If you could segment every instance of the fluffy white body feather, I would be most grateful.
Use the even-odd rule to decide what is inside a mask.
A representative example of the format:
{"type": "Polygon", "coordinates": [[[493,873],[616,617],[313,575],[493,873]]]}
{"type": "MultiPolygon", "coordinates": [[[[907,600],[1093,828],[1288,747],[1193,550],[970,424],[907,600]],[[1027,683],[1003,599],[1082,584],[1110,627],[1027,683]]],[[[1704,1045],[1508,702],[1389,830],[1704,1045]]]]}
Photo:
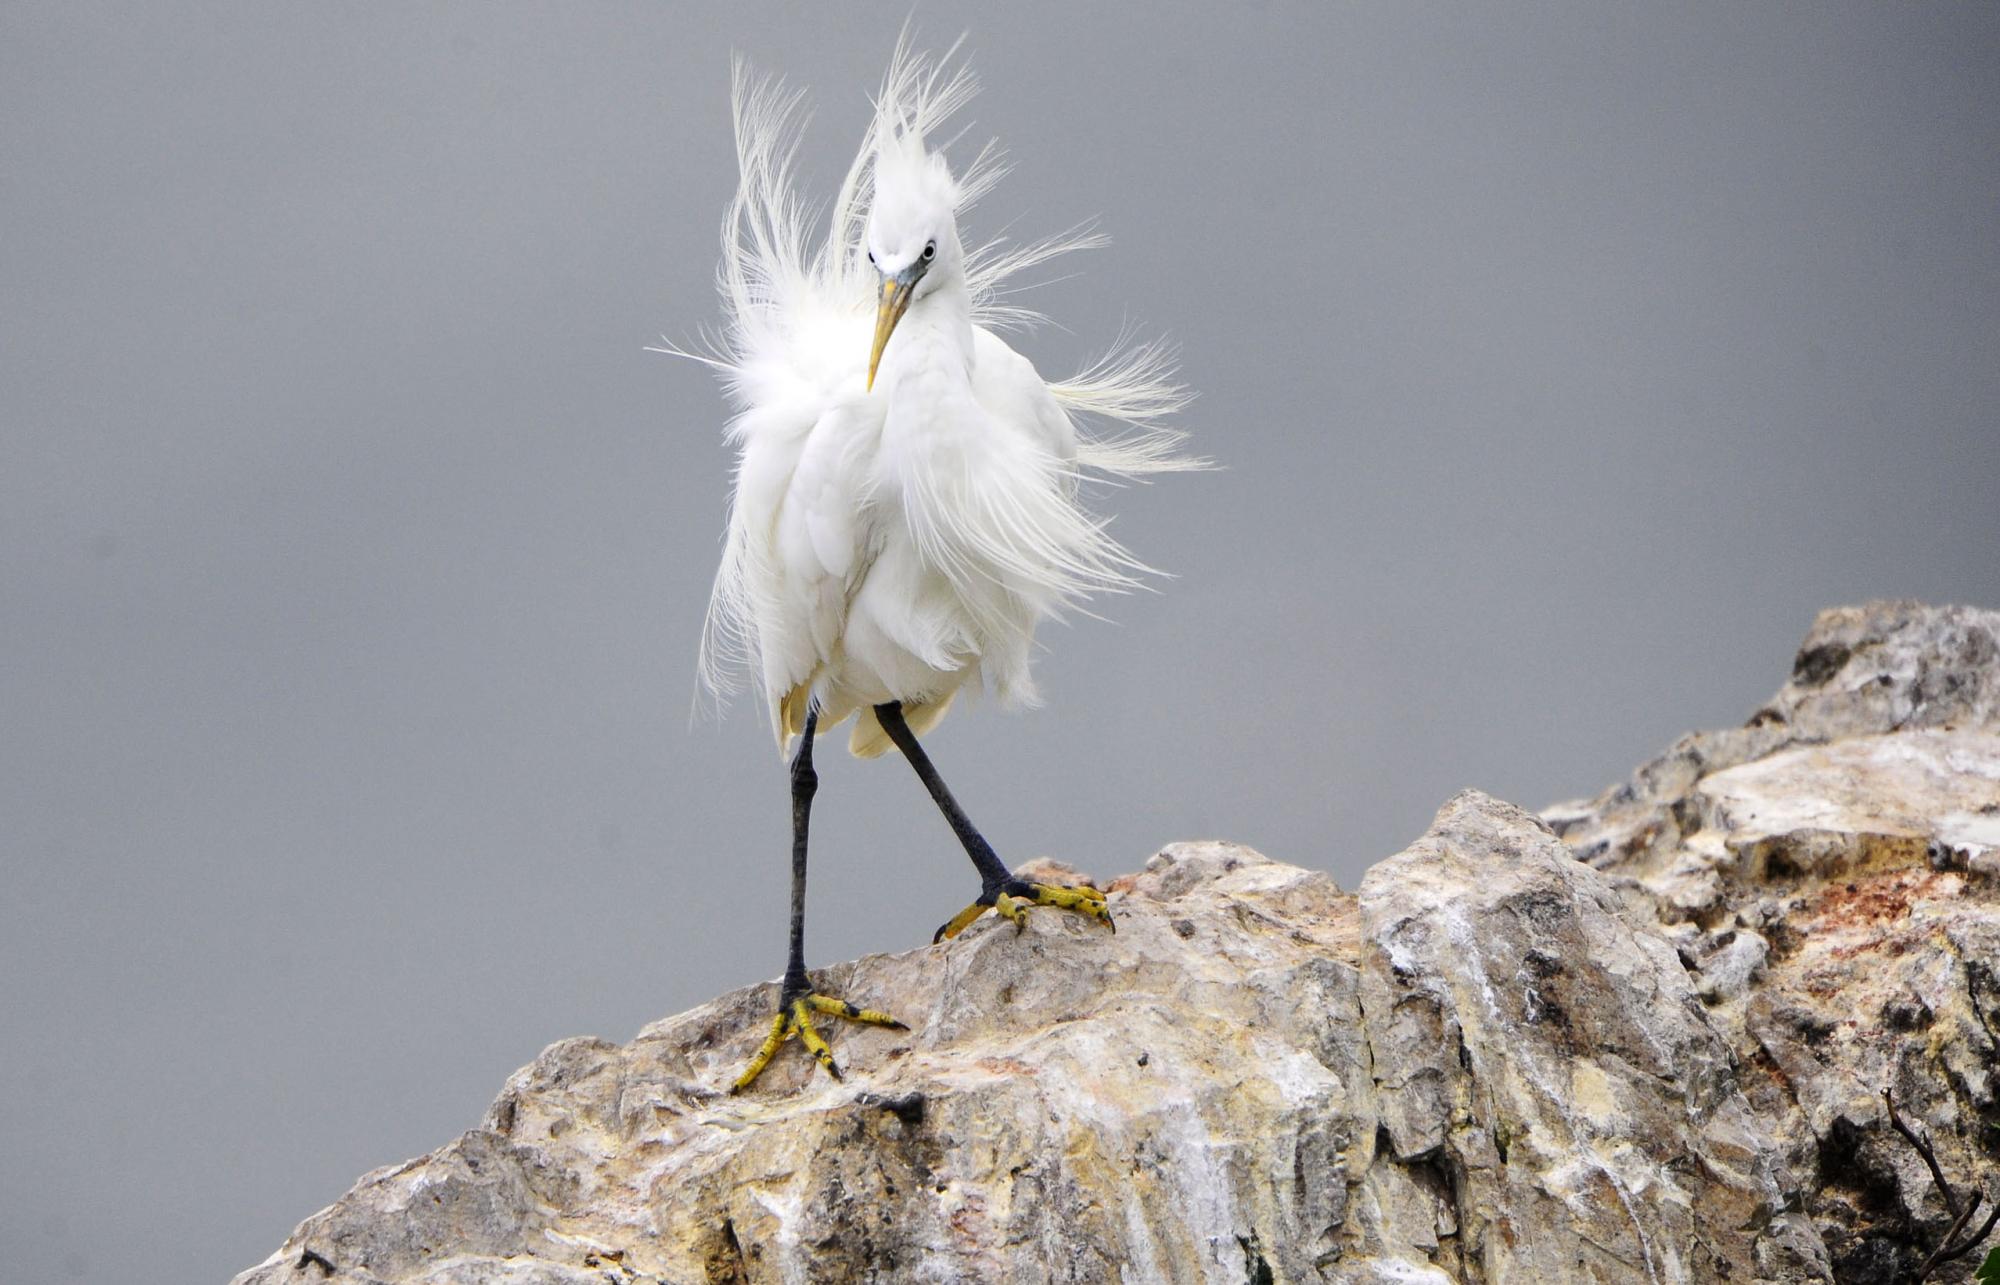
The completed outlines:
{"type": "Polygon", "coordinates": [[[899,45],[868,132],[815,245],[788,173],[804,122],[800,96],[738,70],[733,91],[741,184],[725,218],[720,283],[727,327],[705,352],[684,352],[717,368],[737,411],[728,433],[740,451],[723,559],[715,581],[701,658],[703,684],[723,696],[748,672],[768,707],[781,753],[802,729],[809,701],[819,702],[822,728],[858,714],[849,749],[866,758],[889,745],[871,707],[899,700],[914,732],[931,728],[965,687],[989,686],[1004,704],[1033,703],[1032,653],[1036,626],[1092,592],[1128,590],[1145,570],[1079,502],[1079,480],[1091,472],[1121,477],[1199,466],[1160,422],[1187,401],[1158,345],[1125,346],[1068,382],[1048,382],[995,331],[1034,316],[1003,301],[1003,286],[1018,273],[1097,239],[1076,233],[1024,246],[962,246],[956,219],[1002,172],[990,146],[956,179],[924,140],[974,92],[971,76],[915,56],[899,45]],[[868,351],[889,277],[915,282],[871,377],[868,351]],[[1076,415],[1123,424],[1105,437],[1079,431],[1076,415]]]}

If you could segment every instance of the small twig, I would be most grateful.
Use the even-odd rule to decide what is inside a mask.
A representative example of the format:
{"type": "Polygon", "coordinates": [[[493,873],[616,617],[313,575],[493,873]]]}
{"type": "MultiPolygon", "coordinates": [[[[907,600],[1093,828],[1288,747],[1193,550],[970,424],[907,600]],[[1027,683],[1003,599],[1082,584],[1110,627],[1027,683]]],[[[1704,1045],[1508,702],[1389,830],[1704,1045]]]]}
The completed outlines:
{"type": "Polygon", "coordinates": [[[1946,1248],[1962,1229],[1973,1213],[1982,1198],[1976,1191],[1971,1202],[1956,1218],[1938,1245],[1919,1267],[1914,1278],[1918,1285],[1927,1280],[1932,1270],[1945,1259],[1946,1248]]]}
{"type": "Polygon", "coordinates": [[[1903,1121],[1896,1109],[1891,1090],[1884,1088],[1883,1097],[1890,1121],[1896,1131],[1908,1141],[1924,1161],[1953,1221],[1938,1245],[1919,1267],[1912,1279],[1919,1285],[1939,1266],[1963,1256],[1978,1247],[2000,1222],[2000,1202],[1996,1204],[1979,1230],[1957,1244],[1952,1243],[1973,1217],[1985,1198],[1982,1191],[1975,1189],[1968,1203],[1961,1209],[1955,1194],[1943,1175],[1928,1138],[1918,1133],[1903,1121]]]}
{"type": "Polygon", "coordinates": [[[2000,1222],[2000,1205],[1996,1205],[1979,1230],[1957,1245],[1949,1249],[1942,1249],[1933,1256],[1928,1266],[1935,1267],[1951,1261],[1975,1250],[1987,1237],[2000,1222]]]}
{"type": "Polygon", "coordinates": [[[1883,1096],[1891,1124],[1917,1151],[1926,1164],[1949,1212],[1956,1219],[1961,1213],[1955,1194],[1943,1175],[1927,1138],[1921,1137],[1903,1122],[1895,1106],[1891,1089],[1884,1088],[1883,1096]]]}

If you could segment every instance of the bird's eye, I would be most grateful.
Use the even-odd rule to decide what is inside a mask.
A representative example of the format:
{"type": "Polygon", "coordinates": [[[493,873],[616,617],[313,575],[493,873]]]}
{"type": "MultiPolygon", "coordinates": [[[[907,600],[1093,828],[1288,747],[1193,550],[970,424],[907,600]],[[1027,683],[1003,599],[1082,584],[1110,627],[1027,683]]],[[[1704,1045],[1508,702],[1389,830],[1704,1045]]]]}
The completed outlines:
{"type": "Polygon", "coordinates": [[[872,266],[876,263],[876,257],[871,249],[867,254],[868,260],[872,266]]]}
{"type": "Polygon", "coordinates": [[[927,262],[934,259],[936,251],[936,244],[934,240],[927,243],[922,254],[922,258],[927,262]]]}

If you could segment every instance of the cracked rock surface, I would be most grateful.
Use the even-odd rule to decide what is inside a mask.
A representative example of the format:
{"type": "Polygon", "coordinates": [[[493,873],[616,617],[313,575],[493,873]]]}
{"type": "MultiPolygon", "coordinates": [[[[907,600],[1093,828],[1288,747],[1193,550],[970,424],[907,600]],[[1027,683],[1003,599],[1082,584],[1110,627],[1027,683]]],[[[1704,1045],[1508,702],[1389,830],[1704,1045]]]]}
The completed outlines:
{"type": "MultiPolygon", "coordinates": [[[[1891,1130],[1882,1090],[1928,1133],[1948,1181],[2000,1198],[2000,656],[2000,612],[1887,602],[1823,613],[1799,650],[1791,681],[1741,729],[1691,735],[1600,798],[1545,813],[1575,851],[1617,886],[1633,921],[1654,929],[1685,959],[1712,1024],[1729,1042],[1745,1097],[1777,1141],[1840,1281],[1892,1281],[1916,1268],[1952,1222],[1918,1153],[1891,1130]]],[[[1967,1281],[1980,1254],[1944,1267],[1932,1279],[1967,1281]]]]}
{"type": "Polygon", "coordinates": [[[1175,844],[1108,885],[1119,933],[1038,911],[1023,934],[991,917],[954,942],[819,970],[824,990],[866,997],[913,1024],[909,1033],[842,1025],[830,1034],[847,1079],[834,1083],[791,1049],[741,1098],[722,1093],[767,1027],[775,986],[753,986],[647,1028],[630,1044],[564,1040],[512,1077],[480,1126],[430,1155],[368,1174],[237,1285],[338,1281],[486,1285],[835,1281],[1620,1282],[1888,1280],[1935,1244],[1945,1217],[1920,1158],[1889,1132],[1879,1090],[1889,1086],[1963,1190],[2000,1167],[1994,1024],[2000,1017],[2000,615],[1876,603],[1821,616],[1785,689],[1743,729],[1691,736],[1604,797],[1534,815],[1471,790],[1446,802],[1427,834],[1344,893],[1328,878],[1223,842],[1175,844]]]}

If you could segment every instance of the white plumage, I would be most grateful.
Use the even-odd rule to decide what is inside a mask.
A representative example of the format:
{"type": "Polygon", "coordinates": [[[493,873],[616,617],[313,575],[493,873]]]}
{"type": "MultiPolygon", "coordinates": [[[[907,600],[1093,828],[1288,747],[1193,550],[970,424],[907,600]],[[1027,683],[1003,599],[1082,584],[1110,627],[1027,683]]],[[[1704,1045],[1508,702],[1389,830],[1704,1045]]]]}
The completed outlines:
{"type": "Polygon", "coordinates": [[[720,281],[726,329],[695,357],[717,368],[737,412],[727,431],[740,451],[724,553],[714,586],[699,671],[704,685],[723,696],[748,672],[768,707],[781,752],[804,727],[808,701],[818,701],[821,728],[858,714],[849,749],[866,758],[889,746],[872,706],[898,700],[913,733],[932,727],[964,687],[987,685],[1004,704],[1034,702],[1031,654],[1036,626],[1092,592],[1127,590],[1145,570],[1079,501],[1079,480],[1091,472],[1123,477],[1199,466],[1176,451],[1182,436],[1160,423],[1187,401],[1161,346],[1127,344],[1067,382],[1048,382],[995,332],[1035,318],[1007,300],[1005,287],[1023,271],[1099,240],[1081,231],[1022,246],[962,244],[956,220],[1003,172],[990,145],[956,179],[925,140],[975,92],[970,73],[916,56],[901,43],[876,102],[872,125],[833,202],[823,235],[809,245],[809,210],[793,191],[789,169],[805,119],[799,94],[736,69],[733,100],[741,183],[725,217],[720,281]],[[1078,431],[1077,415],[1123,425],[1104,437],[1078,431]],[[871,333],[881,360],[871,372],[871,333]]]}

